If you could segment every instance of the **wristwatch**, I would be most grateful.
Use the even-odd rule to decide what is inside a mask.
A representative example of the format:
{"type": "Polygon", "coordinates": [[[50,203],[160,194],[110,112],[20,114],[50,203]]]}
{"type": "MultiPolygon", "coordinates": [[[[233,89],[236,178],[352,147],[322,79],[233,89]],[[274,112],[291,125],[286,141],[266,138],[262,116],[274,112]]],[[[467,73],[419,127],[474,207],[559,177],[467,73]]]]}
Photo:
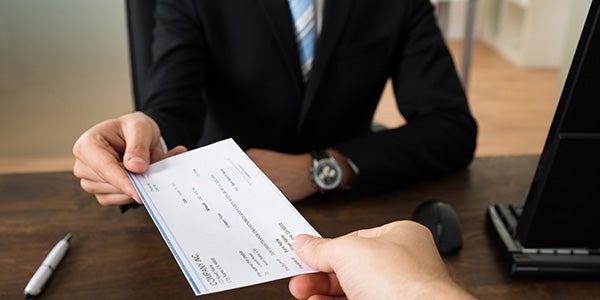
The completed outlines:
{"type": "Polygon", "coordinates": [[[340,166],[336,160],[332,157],[327,154],[324,150],[315,150],[311,152],[313,159],[313,167],[311,171],[311,177],[314,182],[321,192],[335,189],[339,187],[341,183],[342,179],[342,170],[340,166]]]}

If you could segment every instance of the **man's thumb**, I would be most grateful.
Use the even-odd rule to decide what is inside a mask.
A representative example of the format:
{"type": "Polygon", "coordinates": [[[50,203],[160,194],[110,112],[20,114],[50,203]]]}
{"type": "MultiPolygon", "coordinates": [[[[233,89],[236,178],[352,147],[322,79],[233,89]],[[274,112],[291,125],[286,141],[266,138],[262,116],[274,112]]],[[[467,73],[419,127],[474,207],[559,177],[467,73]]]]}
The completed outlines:
{"type": "Polygon", "coordinates": [[[132,172],[137,173],[142,173],[146,171],[149,165],[149,149],[141,145],[128,145],[126,148],[125,153],[123,157],[123,163],[126,169],[132,172]]]}
{"type": "Polygon", "coordinates": [[[305,234],[301,234],[296,236],[292,243],[292,246],[295,252],[303,262],[315,270],[323,272],[332,272],[331,263],[330,247],[328,246],[331,240],[305,234]]]}

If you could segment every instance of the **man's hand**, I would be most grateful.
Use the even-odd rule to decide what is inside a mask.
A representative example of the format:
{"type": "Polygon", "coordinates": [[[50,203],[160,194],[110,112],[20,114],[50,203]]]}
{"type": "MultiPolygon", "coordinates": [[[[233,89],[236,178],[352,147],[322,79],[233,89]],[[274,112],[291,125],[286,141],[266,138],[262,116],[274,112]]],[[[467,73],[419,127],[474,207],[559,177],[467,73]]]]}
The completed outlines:
{"type": "Polygon", "coordinates": [[[142,204],[125,170],[137,173],[146,171],[150,163],[187,151],[184,146],[177,146],[164,154],[160,144],[160,131],[157,124],[148,116],[140,112],[135,112],[116,119],[104,121],[87,130],[76,142],[73,148],[73,153],[76,159],[73,172],[76,177],[80,178],[81,187],[87,192],[95,194],[96,198],[101,205],[119,205],[129,203],[134,200],[142,204]]]}
{"type": "Polygon", "coordinates": [[[473,299],[469,294],[452,281],[438,252],[429,230],[423,226],[411,221],[399,221],[375,228],[357,231],[335,239],[324,239],[306,235],[301,235],[295,238],[292,245],[298,256],[308,265],[321,273],[306,274],[293,277],[290,281],[289,288],[292,295],[299,299],[473,299]]]}
{"type": "MultiPolygon", "coordinates": [[[[311,178],[311,170],[313,166],[313,158],[310,153],[298,154],[289,154],[263,149],[252,148],[247,150],[246,153],[253,161],[266,175],[282,192],[291,202],[295,202],[304,199],[317,192],[318,188],[311,178]]],[[[346,158],[340,153],[330,149],[326,151],[335,158],[342,170],[343,176],[341,184],[342,187],[351,185],[355,179],[356,175],[350,166],[346,158]]]]}
{"type": "Polygon", "coordinates": [[[282,192],[291,202],[297,201],[305,198],[319,191],[316,186],[312,181],[310,177],[310,170],[312,166],[312,157],[309,153],[303,154],[286,154],[269,150],[252,148],[245,152],[251,159],[265,174],[282,192]]]}

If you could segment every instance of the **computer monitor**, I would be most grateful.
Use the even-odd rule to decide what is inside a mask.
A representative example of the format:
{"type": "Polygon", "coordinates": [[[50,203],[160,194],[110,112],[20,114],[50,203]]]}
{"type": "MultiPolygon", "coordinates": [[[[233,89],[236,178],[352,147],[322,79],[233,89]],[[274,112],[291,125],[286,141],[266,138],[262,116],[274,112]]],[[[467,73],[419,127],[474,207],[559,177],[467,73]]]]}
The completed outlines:
{"type": "Polygon", "coordinates": [[[593,1],[590,8],[549,132],[517,229],[517,235],[522,245],[528,247],[577,247],[596,248],[600,247],[600,16],[599,1],[593,1]]]}
{"type": "Polygon", "coordinates": [[[524,206],[494,205],[488,209],[488,222],[501,243],[503,251],[511,264],[511,274],[520,275],[595,274],[600,274],[600,163],[600,0],[594,0],[591,4],[553,120],[524,206]]]}

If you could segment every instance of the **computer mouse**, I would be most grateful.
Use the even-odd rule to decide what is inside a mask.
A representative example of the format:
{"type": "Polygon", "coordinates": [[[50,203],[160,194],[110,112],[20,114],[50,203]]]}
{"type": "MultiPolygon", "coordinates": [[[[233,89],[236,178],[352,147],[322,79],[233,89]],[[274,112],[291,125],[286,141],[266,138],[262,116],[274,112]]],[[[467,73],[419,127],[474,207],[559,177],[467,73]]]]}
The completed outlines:
{"type": "Polygon", "coordinates": [[[438,250],[441,255],[450,254],[458,252],[462,247],[463,242],[462,237],[462,232],[458,217],[452,206],[440,200],[431,199],[422,203],[413,211],[412,220],[425,226],[432,232],[434,240],[438,250]]]}

